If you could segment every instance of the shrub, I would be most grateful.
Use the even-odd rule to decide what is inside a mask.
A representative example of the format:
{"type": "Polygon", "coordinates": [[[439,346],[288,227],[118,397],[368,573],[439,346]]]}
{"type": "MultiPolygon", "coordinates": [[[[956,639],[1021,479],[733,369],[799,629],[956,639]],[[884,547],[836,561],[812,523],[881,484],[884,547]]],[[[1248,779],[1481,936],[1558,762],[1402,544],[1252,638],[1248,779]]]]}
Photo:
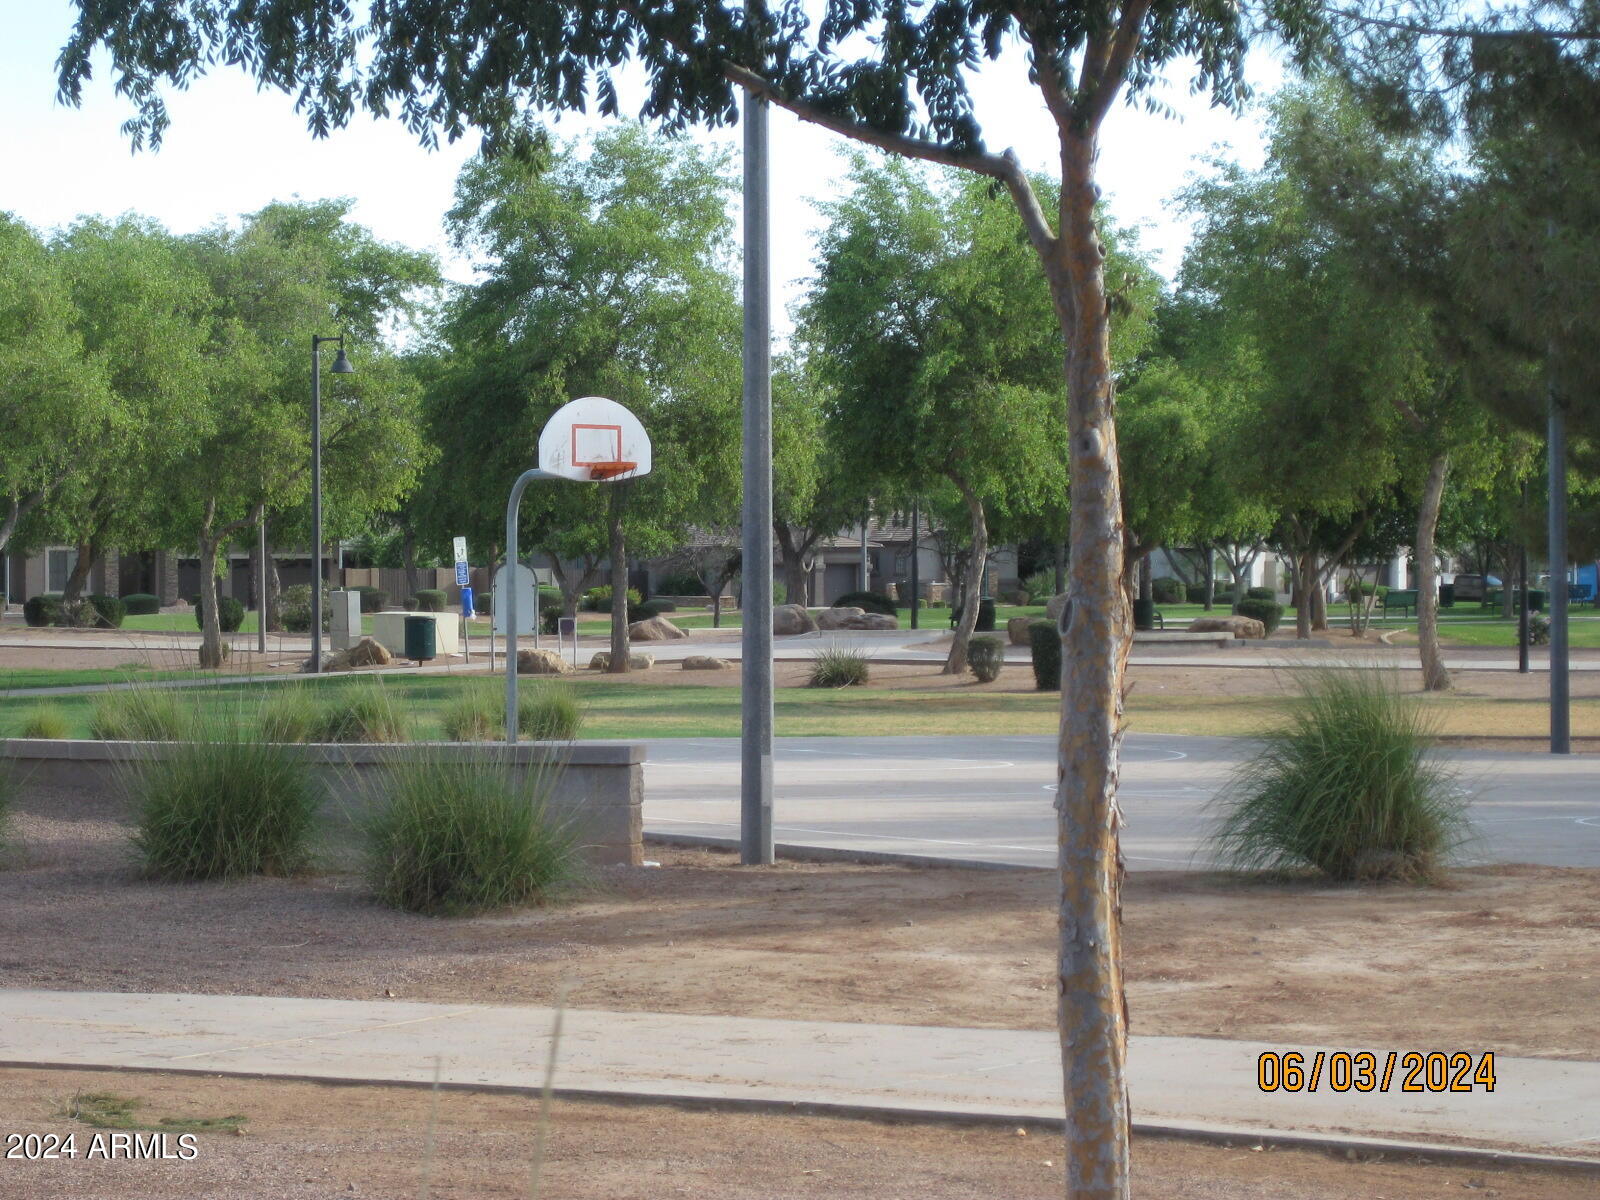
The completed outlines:
{"type": "Polygon", "coordinates": [[[898,604],[891,598],[882,594],[869,591],[855,591],[842,595],[832,602],[832,607],[855,607],[867,612],[893,616],[898,615],[898,604]]]}
{"type": "Polygon", "coordinates": [[[71,737],[70,723],[64,711],[59,706],[52,704],[44,704],[32,709],[23,720],[16,736],[23,738],[62,740],[71,737]]]}
{"type": "Polygon", "coordinates": [[[97,616],[99,628],[121,628],[128,609],[120,598],[98,594],[92,594],[86,599],[97,616]]]}
{"type": "Polygon", "coordinates": [[[160,613],[160,598],[152,594],[132,593],[121,598],[127,615],[154,615],[160,613]]]}
{"type": "Polygon", "coordinates": [[[1528,633],[1529,643],[1533,645],[1547,645],[1550,641],[1550,622],[1548,617],[1541,613],[1530,612],[1528,616],[1528,633]]]}
{"type": "Polygon", "coordinates": [[[319,723],[320,704],[308,686],[294,682],[275,686],[261,705],[257,715],[257,724],[262,740],[274,743],[301,743],[313,740],[311,734],[319,723]]]}
{"type": "Polygon", "coordinates": [[[1268,600],[1276,600],[1276,592],[1273,588],[1262,586],[1254,586],[1247,589],[1245,594],[1247,599],[1268,600]]]}
{"type": "Polygon", "coordinates": [[[869,658],[863,651],[835,645],[827,647],[820,651],[813,660],[809,678],[809,687],[841,688],[848,686],[864,685],[869,680],[869,658]]]}
{"type": "MultiPolygon", "coordinates": [[[[277,610],[279,623],[286,633],[309,633],[311,629],[311,584],[301,584],[284,589],[280,596],[277,610]]],[[[323,587],[322,627],[325,633],[329,628],[331,619],[329,609],[327,588],[323,587]]]]}
{"type": "Polygon", "coordinates": [[[168,756],[139,763],[131,771],[131,792],[140,813],[133,841],[148,875],[171,880],[204,880],[252,874],[288,875],[305,865],[318,799],[305,766],[282,748],[249,738],[206,738],[176,746],[168,756]]]}
{"type": "Polygon", "coordinates": [[[1060,691],[1062,661],[1060,633],[1055,623],[1047,620],[1030,622],[1029,631],[1031,662],[1037,690],[1060,691]]]}
{"type": "Polygon", "coordinates": [[[678,611],[678,606],[674,601],[657,598],[654,598],[644,603],[654,607],[656,615],[678,611]]]}
{"type": "Polygon", "coordinates": [[[1044,603],[1055,594],[1053,571],[1039,570],[1028,576],[1021,584],[1022,589],[1026,591],[1033,602],[1038,603],[1044,603]]]}
{"type": "MultiPolygon", "coordinates": [[[[591,589],[585,593],[580,605],[583,610],[594,612],[610,612],[613,591],[609,584],[591,589]]],[[[630,588],[627,594],[627,605],[636,606],[642,602],[638,589],[630,588]]]]}
{"type": "Polygon", "coordinates": [[[1239,615],[1253,618],[1261,621],[1268,637],[1279,627],[1284,611],[1284,606],[1277,601],[1252,598],[1247,598],[1234,606],[1234,611],[1239,615]]]}
{"type": "Polygon", "coordinates": [[[1184,597],[1186,602],[1190,604],[1204,604],[1206,599],[1206,586],[1202,584],[1189,584],[1184,586],[1184,597]]]}
{"type": "Polygon", "coordinates": [[[308,731],[306,740],[322,743],[398,743],[408,741],[408,729],[405,717],[387,689],[377,682],[364,682],[335,690],[324,697],[308,731]]]}
{"type": "Polygon", "coordinates": [[[1152,585],[1152,595],[1156,603],[1167,604],[1176,604],[1182,601],[1184,593],[1184,586],[1181,581],[1176,578],[1168,576],[1155,578],[1152,585]]]}
{"type": "Polygon", "coordinates": [[[411,607],[413,611],[428,612],[444,612],[446,608],[446,591],[439,589],[419,589],[411,599],[411,607]]]}
{"type": "Polygon", "coordinates": [[[60,614],[61,607],[59,594],[45,593],[28,598],[24,603],[23,608],[25,623],[31,627],[41,627],[55,624],[60,614]]]}
{"type": "Polygon", "coordinates": [[[1291,709],[1288,727],[1263,732],[1261,753],[1237,770],[1214,801],[1223,814],[1211,841],[1218,860],[1236,869],[1285,871],[1312,867],[1336,879],[1428,879],[1466,836],[1465,798],[1433,757],[1430,747],[1433,730],[1419,703],[1401,693],[1394,679],[1371,669],[1333,669],[1304,675],[1301,698],[1291,709]]]}
{"type": "Polygon", "coordinates": [[[547,801],[554,778],[553,769],[542,770],[524,782],[498,763],[425,761],[394,764],[373,785],[373,814],[365,824],[369,884],[380,900],[398,909],[432,915],[456,915],[543,902],[580,874],[578,843],[571,829],[547,816],[547,801]]]}
{"type": "Polygon", "coordinates": [[[968,642],[968,660],[970,668],[980,682],[991,682],[998,678],[1004,663],[1005,645],[1001,639],[994,637],[975,637],[968,642]]]}
{"type": "MultiPolygon", "coordinates": [[[[524,681],[519,688],[519,733],[534,740],[568,741],[576,737],[584,717],[576,694],[570,687],[558,682],[534,684],[524,681]]],[[[497,740],[504,735],[504,685],[494,681],[476,681],[463,689],[445,705],[440,717],[444,738],[453,741],[497,740]]]]}
{"type": "Polygon", "coordinates": [[[541,600],[540,612],[541,632],[550,635],[556,634],[559,628],[558,622],[563,613],[563,605],[558,601],[553,602],[545,600],[541,600]]]}
{"type": "Polygon", "coordinates": [[[649,619],[670,612],[676,612],[676,605],[672,602],[653,599],[634,605],[630,605],[628,618],[630,622],[649,619]]]}
{"type": "Polygon", "coordinates": [[[388,594],[385,590],[371,586],[360,586],[353,589],[359,596],[360,612],[365,613],[374,613],[382,611],[388,603],[388,594]]]}
{"type": "Polygon", "coordinates": [[[179,741],[195,735],[197,723],[194,709],[181,701],[177,692],[169,689],[135,687],[101,693],[95,697],[90,718],[90,734],[95,739],[122,741],[179,741]]]}
{"type": "Polygon", "coordinates": [[[653,591],[661,594],[679,596],[692,596],[701,594],[704,586],[693,573],[684,572],[667,575],[659,579],[653,591]]]}
{"type": "MultiPolygon", "coordinates": [[[[242,625],[246,609],[240,601],[228,596],[218,596],[218,617],[220,630],[225,633],[237,632],[242,625]]],[[[197,627],[204,629],[204,610],[198,603],[195,608],[197,627]]],[[[306,620],[306,631],[309,631],[309,586],[306,587],[308,610],[306,620]]]]}

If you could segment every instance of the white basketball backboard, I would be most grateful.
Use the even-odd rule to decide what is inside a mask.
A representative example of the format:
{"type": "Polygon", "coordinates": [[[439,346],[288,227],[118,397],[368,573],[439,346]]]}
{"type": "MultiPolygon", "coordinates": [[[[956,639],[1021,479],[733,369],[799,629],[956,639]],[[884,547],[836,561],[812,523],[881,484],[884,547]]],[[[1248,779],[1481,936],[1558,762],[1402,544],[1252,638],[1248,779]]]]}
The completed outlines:
{"type": "Polygon", "coordinates": [[[628,479],[646,475],[651,469],[651,443],[642,425],[627,408],[606,398],[592,396],[576,399],[563,406],[549,419],[539,439],[539,468],[546,474],[579,481],[628,479]]]}

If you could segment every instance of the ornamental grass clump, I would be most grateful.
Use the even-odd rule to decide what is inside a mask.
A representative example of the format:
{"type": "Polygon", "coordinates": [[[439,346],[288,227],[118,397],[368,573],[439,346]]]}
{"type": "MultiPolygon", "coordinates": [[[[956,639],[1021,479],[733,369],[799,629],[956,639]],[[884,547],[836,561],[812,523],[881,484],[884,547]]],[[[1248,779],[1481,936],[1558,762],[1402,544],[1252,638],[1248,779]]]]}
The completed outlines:
{"type": "Polygon", "coordinates": [[[1401,693],[1396,680],[1375,669],[1333,669],[1306,673],[1300,698],[1291,706],[1288,727],[1263,733],[1260,752],[1236,771],[1213,803],[1222,812],[1211,846],[1219,863],[1239,870],[1291,872],[1312,868],[1338,880],[1431,880],[1466,838],[1465,797],[1451,774],[1438,763],[1432,751],[1433,726],[1416,700],[1401,693]]]}
{"type": "Polygon", "coordinates": [[[380,683],[362,683],[346,687],[335,687],[322,696],[305,740],[320,743],[397,743],[409,740],[409,723],[390,692],[380,683]]]}
{"type": "Polygon", "coordinates": [[[168,880],[198,881],[257,874],[288,876],[306,865],[319,800],[306,765],[283,747],[229,733],[218,730],[175,747],[163,757],[136,762],[128,768],[128,786],[139,816],[133,842],[147,876],[168,880]]]}
{"type": "Polygon", "coordinates": [[[179,741],[194,735],[197,724],[196,713],[193,704],[173,690],[148,687],[135,687],[102,693],[94,699],[89,731],[94,739],[116,741],[179,741]]]}
{"type": "Polygon", "coordinates": [[[261,704],[257,714],[257,724],[263,741],[278,743],[301,743],[313,740],[310,734],[324,721],[320,700],[309,691],[311,685],[287,683],[277,685],[261,704]]]}
{"type": "Polygon", "coordinates": [[[57,705],[45,704],[32,709],[24,718],[16,735],[21,738],[61,740],[71,737],[71,724],[64,710],[57,705]]]}
{"type": "Polygon", "coordinates": [[[573,828],[548,816],[547,802],[559,767],[549,766],[524,775],[498,762],[424,760],[392,764],[369,786],[372,811],[364,826],[369,884],[379,899],[392,907],[427,915],[455,916],[546,902],[581,875],[579,848],[573,828]]]}
{"type": "MultiPolygon", "coordinates": [[[[534,685],[524,682],[519,688],[519,734],[532,740],[567,741],[576,737],[583,720],[582,706],[572,688],[557,681],[534,685]]],[[[475,741],[498,740],[504,736],[505,691],[502,683],[481,679],[464,687],[442,709],[440,719],[443,736],[449,741],[475,741]]]]}
{"type": "Polygon", "coordinates": [[[841,646],[829,646],[819,651],[813,660],[808,685],[812,687],[831,688],[865,685],[870,677],[869,657],[865,652],[841,646]]]}

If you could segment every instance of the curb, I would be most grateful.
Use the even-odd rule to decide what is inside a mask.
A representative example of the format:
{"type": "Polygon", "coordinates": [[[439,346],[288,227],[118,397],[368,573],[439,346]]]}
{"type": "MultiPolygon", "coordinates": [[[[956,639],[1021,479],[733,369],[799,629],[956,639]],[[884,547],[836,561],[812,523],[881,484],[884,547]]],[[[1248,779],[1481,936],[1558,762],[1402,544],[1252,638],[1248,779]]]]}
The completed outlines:
{"type": "MultiPolygon", "coordinates": [[[[906,853],[813,846],[808,844],[774,843],[775,856],[799,862],[884,864],[914,866],[928,868],[949,868],[1012,871],[1037,871],[1053,869],[1006,862],[964,859],[906,853]]],[[[738,839],[706,835],[659,833],[646,830],[643,835],[644,843],[694,848],[716,848],[737,851],[742,847],[738,839]]]]}
{"type": "MultiPolygon", "coordinates": [[[[1133,1135],[1229,1147],[1244,1142],[1263,1147],[1309,1150],[1372,1158],[1387,1157],[1470,1166],[1523,1167],[1600,1177],[1600,1159],[1462,1145],[1421,1142],[1355,1135],[1269,1130],[1189,1121],[1131,1121],[1133,1135]]],[[[693,1111],[720,1111],[830,1116],[849,1119],[985,1127],[1023,1128],[1060,1136],[1064,1122],[1032,1114],[829,1101],[794,1101],[755,1097],[722,1097],[620,1088],[555,1087],[550,1092],[554,1098],[613,1104],[656,1104],[693,1111]]],[[[305,1074],[149,1066],[98,1066],[94,1064],[3,1060],[0,1069],[69,1070],[298,1082],[338,1087],[396,1087],[538,1097],[543,1091],[541,1086],[410,1080],[375,1080],[305,1074]]]]}

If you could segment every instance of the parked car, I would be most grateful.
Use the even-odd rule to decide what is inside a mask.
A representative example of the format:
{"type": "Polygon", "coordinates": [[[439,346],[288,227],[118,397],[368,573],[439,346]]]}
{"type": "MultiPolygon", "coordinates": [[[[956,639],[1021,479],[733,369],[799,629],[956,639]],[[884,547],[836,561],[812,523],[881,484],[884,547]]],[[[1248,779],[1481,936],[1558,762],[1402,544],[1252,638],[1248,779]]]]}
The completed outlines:
{"type": "Polygon", "coordinates": [[[1493,575],[1471,574],[1457,574],[1454,579],[1454,599],[1457,603],[1466,602],[1480,603],[1484,600],[1488,589],[1501,587],[1501,580],[1493,575]]]}

